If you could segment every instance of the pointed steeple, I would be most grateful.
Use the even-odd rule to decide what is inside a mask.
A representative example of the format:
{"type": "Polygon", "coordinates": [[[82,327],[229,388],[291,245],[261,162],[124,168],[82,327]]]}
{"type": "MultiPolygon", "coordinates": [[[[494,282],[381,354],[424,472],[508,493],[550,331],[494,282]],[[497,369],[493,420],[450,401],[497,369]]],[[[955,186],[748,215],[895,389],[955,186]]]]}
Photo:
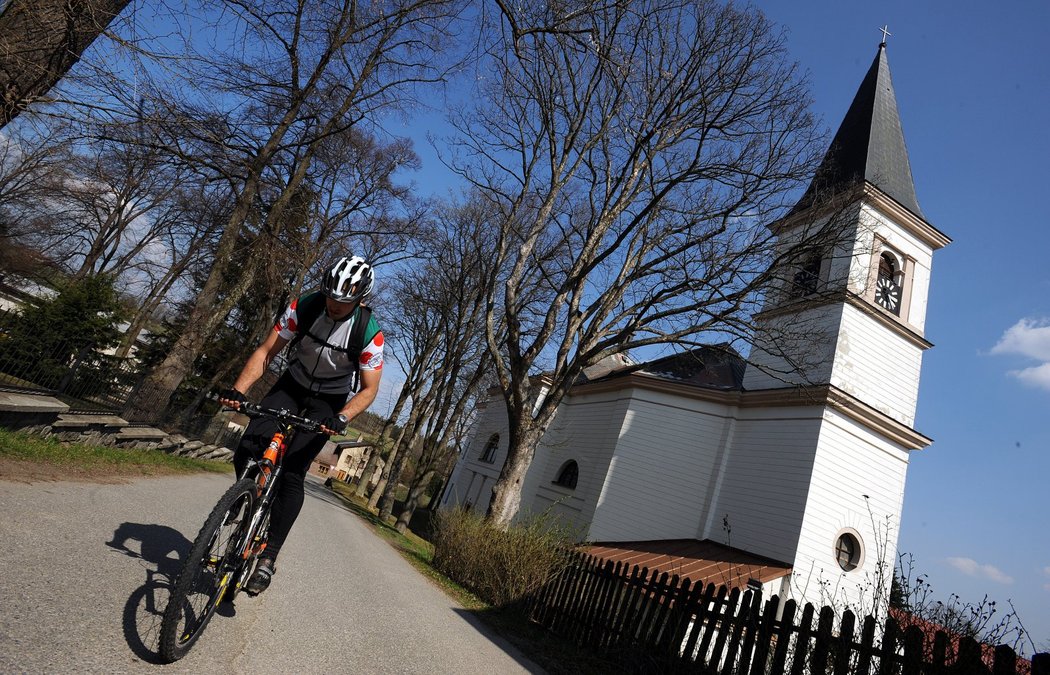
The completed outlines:
{"type": "Polygon", "coordinates": [[[870,183],[917,216],[925,220],[917,200],[907,151],[883,42],[827,152],[809,188],[790,213],[796,213],[812,205],[819,195],[837,192],[860,180],[870,183]]]}

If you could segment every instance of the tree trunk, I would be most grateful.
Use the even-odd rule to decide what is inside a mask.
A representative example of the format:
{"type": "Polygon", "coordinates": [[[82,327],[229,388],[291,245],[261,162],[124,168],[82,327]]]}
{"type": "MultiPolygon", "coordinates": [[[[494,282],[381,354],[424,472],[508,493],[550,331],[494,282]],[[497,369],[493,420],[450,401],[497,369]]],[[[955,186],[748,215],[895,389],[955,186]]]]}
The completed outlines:
{"type": "Polygon", "coordinates": [[[237,360],[230,359],[226,361],[223,367],[219,369],[206,386],[199,390],[190,404],[185,410],[181,412],[176,424],[180,429],[187,430],[190,428],[190,423],[203,403],[208,394],[213,391],[219,382],[228,377],[230,371],[239,365],[237,360]]]}
{"type": "Polygon", "coordinates": [[[398,518],[395,524],[395,528],[402,534],[407,530],[412,517],[427,486],[435,473],[432,469],[425,472],[417,474],[409,488],[404,509],[398,518]]]}
{"type": "Polygon", "coordinates": [[[368,503],[368,507],[371,511],[377,509],[380,499],[384,493],[388,480],[388,474],[386,469],[384,469],[378,482],[375,489],[373,491],[368,503]]]}
{"type": "MultiPolygon", "coordinates": [[[[162,419],[176,390],[190,372],[196,359],[216,328],[224,319],[250,284],[252,275],[252,265],[246,261],[246,268],[241,280],[232,288],[222,302],[217,302],[218,281],[209,289],[201,293],[184,330],[166,358],[144,381],[138,394],[127,410],[128,420],[138,422],[155,422],[162,419]]],[[[213,278],[220,264],[217,260],[212,273],[213,278]]]]}
{"type": "Polygon", "coordinates": [[[0,13],[0,129],[51,89],[80,58],[84,51],[128,4],[128,0],[31,0],[5,2],[0,13]]]}
{"type": "Polygon", "coordinates": [[[400,471],[404,461],[404,457],[408,454],[408,448],[403,444],[399,444],[390,455],[381,483],[384,490],[380,491],[378,484],[375,492],[380,494],[377,502],[380,521],[392,517],[393,504],[396,500],[395,493],[397,488],[400,471]]]}
{"type": "Polygon", "coordinates": [[[370,501],[370,505],[378,503],[381,517],[391,515],[393,502],[393,492],[397,486],[403,461],[402,456],[408,453],[425,413],[429,412],[426,399],[419,401],[414,401],[413,406],[396,442],[387,458],[380,483],[373,492],[370,501]]]}
{"type": "MultiPolygon", "coordinates": [[[[393,494],[399,483],[401,473],[423,421],[424,415],[430,413],[430,401],[424,400],[414,405],[400,437],[389,457],[384,472],[384,488],[378,501],[380,519],[390,518],[395,499],[393,494]]],[[[378,485],[374,494],[380,493],[378,485]]]]}
{"type": "Polygon", "coordinates": [[[359,497],[367,499],[370,497],[369,486],[374,480],[380,480],[382,472],[378,464],[380,454],[378,448],[366,459],[366,464],[358,478],[358,483],[355,487],[355,495],[359,497]]]}
{"type": "MultiPolygon", "coordinates": [[[[375,451],[370,455],[362,472],[359,483],[354,491],[356,496],[364,498],[368,492],[368,486],[377,469],[382,448],[389,442],[394,427],[409,397],[405,392],[404,386],[375,446],[375,451]]],[[[398,442],[404,433],[404,427],[400,435],[398,442]]]]}
{"type": "Polygon", "coordinates": [[[209,275],[197,298],[185,328],[166,358],[143,382],[135,402],[126,409],[129,421],[154,422],[162,418],[175,391],[192,369],[194,362],[212,333],[250,286],[254,276],[255,264],[253,260],[254,246],[243,254],[241,277],[220,303],[220,291],[225,281],[225,273],[235,263],[233,259],[241,228],[248,218],[258,187],[257,180],[248,182],[242,191],[220,238],[209,275]]]}
{"type": "Polygon", "coordinates": [[[116,353],[117,358],[123,359],[127,358],[138,337],[144,329],[150,318],[160,305],[161,301],[185,269],[186,265],[183,262],[168,269],[163,276],[160,282],[152,289],[130,324],[116,353]]]}
{"type": "Polygon", "coordinates": [[[496,526],[506,530],[520,508],[522,484],[535,453],[536,446],[545,428],[536,424],[530,417],[511,427],[508,450],[508,461],[504,464],[499,477],[492,489],[487,518],[496,526]]]}

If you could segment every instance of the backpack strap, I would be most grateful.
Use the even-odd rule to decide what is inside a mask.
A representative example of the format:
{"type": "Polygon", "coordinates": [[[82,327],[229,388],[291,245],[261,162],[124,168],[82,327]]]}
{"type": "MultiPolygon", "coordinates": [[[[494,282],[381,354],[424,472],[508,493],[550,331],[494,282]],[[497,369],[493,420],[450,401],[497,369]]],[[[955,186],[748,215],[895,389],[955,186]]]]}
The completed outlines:
{"type": "Polygon", "coordinates": [[[347,351],[359,357],[364,347],[364,339],[372,314],[371,308],[363,305],[359,305],[355,319],[355,324],[348,341],[347,346],[347,351]]]}
{"type": "Polygon", "coordinates": [[[354,368],[354,372],[352,384],[352,390],[356,392],[360,387],[360,355],[363,351],[365,334],[372,317],[372,311],[370,307],[363,305],[358,305],[355,323],[347,344],[347,350],[354,368]]]}
{"type": "Polygon", "coordinates": [[[296,317],[297,321],[296,334],[291,341],[288,347],[288,353],[293,353],[298,344],[309,331],[313,324],[325,310],[325,302],[323,294],[319,292],[314,292],[300,297],[296,305],[296,317]]]}

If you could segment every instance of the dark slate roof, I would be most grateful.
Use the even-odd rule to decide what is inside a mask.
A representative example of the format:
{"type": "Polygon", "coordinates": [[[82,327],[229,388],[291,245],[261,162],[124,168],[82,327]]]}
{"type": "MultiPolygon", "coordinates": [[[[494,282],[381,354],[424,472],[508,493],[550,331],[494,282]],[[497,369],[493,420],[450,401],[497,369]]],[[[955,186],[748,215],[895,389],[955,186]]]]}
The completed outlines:
{"type": "Polygon", "coordinates": [[[612,380],[636,373],[648,375],[697,387],[724,390],[741,390],[745,365],[744,359],[728,344],[718,344],[703,346],[618,370],[610,374],[591,381],[612,380]]]}
{"type": "Polygon", "coordinates": [[[849,188],[860,181],[871,183],[913,213],[925,220],[917,200],[908,156],[886,55],[885,42],[879,46],[876,57],[865,77],[809,188],[790,213],[794,214],[812,205],[819,195],[836,193],[849,188]]]}

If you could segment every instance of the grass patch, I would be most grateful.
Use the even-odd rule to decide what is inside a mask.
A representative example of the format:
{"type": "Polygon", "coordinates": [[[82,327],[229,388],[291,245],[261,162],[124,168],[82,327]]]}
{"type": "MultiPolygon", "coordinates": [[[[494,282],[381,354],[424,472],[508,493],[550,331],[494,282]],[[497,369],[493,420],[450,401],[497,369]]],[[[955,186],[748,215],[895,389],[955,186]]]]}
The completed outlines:
{"type": "Polygon", "coordinates": [[[496,527],[481,514],[457,508],[438,513],[433,541],[435,546],[434,566],[496,607],[508,607],[520,604],[561,573],[568,561],[564,552],[574,545],[570,535],[547,515],[526,518],[505,529],[496,527]]]}
{"type": "Polygon", "coordinates": [[[54,439],[0,429],[0,459],[5,460],[5,474],[9,473],[14,477],[42,478],[49,473],[55,478],[99,478],[119,476],[177,474],[205,471],[219,473],[232,472],[232,465],[225,462],[179,457],[155,450],[126,449],[78,443],[64,443],[54,439]]]}

